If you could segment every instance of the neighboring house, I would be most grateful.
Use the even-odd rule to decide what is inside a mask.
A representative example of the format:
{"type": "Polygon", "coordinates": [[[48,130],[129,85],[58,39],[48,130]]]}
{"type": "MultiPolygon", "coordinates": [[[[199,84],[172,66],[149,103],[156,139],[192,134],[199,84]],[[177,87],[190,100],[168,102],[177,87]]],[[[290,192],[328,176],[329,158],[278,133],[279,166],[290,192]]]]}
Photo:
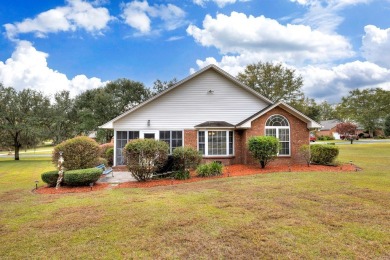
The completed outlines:
{"type": "MultiPolygon", "coordinates": [[[[320,121],[320,125],[322,125],[322,127],[317,133],[318,136],[333,136],[336,140],[340,139],[340,135],[341,134],[337,133],[336,128],[337,124],[341,123],[341,121],[336,119],[334,119],[330,120],[320,121]]],[[[357,124],[357,128],[356,133],[357,135],[364,132],[364,128],[357,124]]]]}
{"type": "Polygon", "coordinates": [[[221,161],[224,165],[235,164],[258,164],[251,156],[247,149],[247,140],[253,136],[270,135],[278,137],[282,147],[275,162],[281,164],[304,163],[298,152],[299,147],[304,144],[309,144],[309,130],[320,129],[319,124],[283,102],[274,103],[241,83],[234,77],[214,65],[210,65],[184,79],[173,86],[101,126],[101,128],[114,129],[114,165],[123,165],[122,149],[129,140],[140,138],[151,138],[166,141],[170,147],[170,153],[176,147],[189,146],[199,150],[203,155],[204,161],[221,161]]]}

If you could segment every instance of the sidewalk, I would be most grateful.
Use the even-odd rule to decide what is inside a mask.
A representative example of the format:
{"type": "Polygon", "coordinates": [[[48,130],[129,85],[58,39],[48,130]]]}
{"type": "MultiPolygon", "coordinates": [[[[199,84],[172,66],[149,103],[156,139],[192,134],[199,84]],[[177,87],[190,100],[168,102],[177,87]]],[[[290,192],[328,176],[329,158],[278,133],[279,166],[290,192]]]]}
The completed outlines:
{"type": "Polygon", "coordinates": [[[112,174],[108,174],[102,178],[101,178],[96,182],[99,183],[106,183],[117,184],[127,182],[135,182],[136,180],[132,175],[130,172],[115,172],[113,173],[114,177],[112,177],[112,174]]]}

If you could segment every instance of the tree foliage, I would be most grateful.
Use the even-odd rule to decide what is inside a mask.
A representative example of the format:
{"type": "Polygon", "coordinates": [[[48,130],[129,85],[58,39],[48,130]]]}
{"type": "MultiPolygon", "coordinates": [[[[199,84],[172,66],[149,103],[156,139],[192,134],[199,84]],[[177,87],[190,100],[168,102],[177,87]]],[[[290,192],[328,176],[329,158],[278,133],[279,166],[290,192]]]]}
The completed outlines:
{"type": "Polygon", "coordinates": [[[173,80],[166,81],[162,81],[158,79],[155,82],[154,80],[153,90],[154,94],[157,94],[169,88],[174,85],[178,82],[176,78],[171,79],[173,80]]]}
{"type": "Polygon", "coordinates": [[[336,132],[345,137],[346,139],[351,141],[351,145],[353,142],[353,141],[356,137],[356,135],[357,125],[349,122],[343,122],[336,125],[336,132]]]}
{"type": "Polygon", "coordinates": [[[50,102],[48,98],[44,96],[40,92],[29,89],[25,89],[19,92],[11,87],[5,87],[0,83],[0,123],[1,143],[5,146],[14,147],[15,154],[14,156],[15,160],[19,160],[19,151],[22,146],[27,147],[35,147],[41,140],[45,138],[46,134],[42,126],[47,119],[50,106],[50,102]]]}
{"type": "Polygon", "coordinates": [[[390,112],[390,92],[379,88],[373,89],[367,89],[361,90],[357,89],[350,91],[348,97],[342,97],[342,102],[337,108],[344,122],[351,120],[360,123],[365,129],[369,131],[371,137],[375,129],[382,126],[385,118],[390,112]]]}
{"type": "Polygon", "coordinates": [[[272,101],[275,102],[282,100],[288,103],[292,102],[292,101],[301,99],[303,96],[301,89],[303,85],[303,80],[301,76],[295,74],[295,70],[284,67],[281,63],[277,64],[273,64],[269,62],[260,62],[248,65],[243,72],[238,74],[237,79],[272,101]]]}

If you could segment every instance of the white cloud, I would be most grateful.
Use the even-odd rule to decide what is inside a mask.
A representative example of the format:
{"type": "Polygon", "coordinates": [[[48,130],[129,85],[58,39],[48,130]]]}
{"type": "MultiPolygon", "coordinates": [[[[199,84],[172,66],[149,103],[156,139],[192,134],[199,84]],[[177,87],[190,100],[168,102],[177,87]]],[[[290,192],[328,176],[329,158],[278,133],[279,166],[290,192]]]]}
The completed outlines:
{"type": "Polygon", "coordinates": [[[137,30],[142,34],[148,34],[152,33],[152,19],[159,19],[163,22],[158,29],[161,30],[167,30],[169,31],[174,30],[182,26],[186,23],[185,19],[186,13],[180,8],[172,4],[162,5],[164,4],[150,6],[146,0],[144,1],[133,1],[123,5],[123,11],[121,16],[125,21],[125,23],[137,30]]]}
{"type": "Polygon", "coordinates": [[[308,7],[308,12],[301,18],[295,19],[293,22],[295,23],[308,25],[313,28],[325,32],[334,32],[337,27],[343,22],[344,18],[338,13],[347,7],[360,4],[366,4],[371,2],[374,0],[291,0],[289,1],[294,2],[308,7]]]}
{"type": "Polygon", "coordinates": [[[0,82],[2,82],[4,86],[11,86],[18,90],[28,88],[40,91],[48,95],[52,95],[61,90],[68,90],[74,96],[84,91],[102,86],[106,83],[97,78],[88,78],[84,75],[77,75],[72,79],[68,79],[66,75],[48,67],[47,60],[48,54],[35,49],[29,41],[19,41],[17,46],[11,57],[4,62],[0,61],[0,82]]]}
{"type": "Polygon", "coordinates": [[[92,33],[99,33],[104,29],[105,29],[108,23],[113,18],[109,16],[109,12],[106,8],[93,6],[89,3],[81,0],[68,0],[66,6],[48,10],[39,14],[34,19],[28,18],[21,22],[17,22],[13,24],[5,24],[6,34],[9,39],[15,39],[20,33],[29,33],[33,32],[38,37],[44,37],[49,33],[54,33],[62,31],[74,31],[77,29],[83,29],[92,33]]]}
{"type": "Polygon", "coordinates": [[[239,1],[242,2],[246,2],[251,0],[193,0],[193,3],[199,5],[203,7],[205,6],[206,2],[214,2],[218,7],[222,8],[226,5],[229,4],[233,4],[239,1]]]}
{"type": "Polygon", "coordinates": [[[373,25],[367,25],[364,29],[366,34],[363,37],[363,42],[361,50],[363,55],[367,60],[378,64],[387,68],[390,68],[390,28],[384,29],[383,30],[373,25]]]}
{"type": "Polygon", "coordinates": [[[240,65],[246,64],[260,60],[269,61],[281,61],[293,64],[301,64],[309,61],[313,63],[319,63],[352,57],[354,53],[350,44],[347,39],[340,35],[334,34],[327,34],[303,25],[282,25],[278,21],[261,16],[257,17],[251,16],[247,16],[241,13],[232,12],[230,16],[219,14],[214,18],[207,14],[203,22],[203,29],[191,24],[187,29],[187,33],[192,36],[200,44],[207,47],[215,47],[223,54],[232,54],[235,56],[224,56],[230,63],[233,60],[240,65]]]}
{"type": "Polygon", "coordinates": [[[343,96],[347,96],[349,91],[358,88],[382,88],[390,91],[390,70],[379,66],[373,63],[367,61],[363,62],[359,61],[355,61],[349,63],[343,64],[330,68],[324,68],[309,66],[297,70],[304,77],[304,87],[303,89],[305,94],[311,97],[317,98],[319,100],[325,100],[331,102],[339,102],[343,96]]]}

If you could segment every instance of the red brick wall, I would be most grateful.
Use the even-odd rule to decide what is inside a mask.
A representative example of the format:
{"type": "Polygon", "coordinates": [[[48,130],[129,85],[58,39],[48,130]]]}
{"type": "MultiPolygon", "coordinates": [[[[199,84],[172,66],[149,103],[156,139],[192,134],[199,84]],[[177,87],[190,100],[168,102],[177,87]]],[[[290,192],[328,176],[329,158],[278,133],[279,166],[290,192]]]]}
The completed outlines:
{"type": "MultiPolygon", "coordinates": [[[[252,136],[263,136],[265,133],[265,124],[268,118],[273,115],[278,114],[286,117],[289,122],[290,126],[290,146],[291,150],[290,153],[291,155],[287,157],[279,157],[271,164],[304,164],[305,162],[298,152],[301,145],[305,144],[309,144],[309,131],[307,128],[307,124],[294,116],[288,112],[278,107],[276,107],[270,111],[253,121],[251,129],[246,130],[246,137],[242,141],[242,145],[246,145],[247,140],[252,136]]],[[[249,151],[246,151],[244,157],[243,163],[248,164],[259,164],[259,162],[253,159],[249,151]]]]}
{"type": "Polygon", "coordinates": [[[197,149],[197,131],[195,130],[184,130],[184,146],[189,146],[195,149],[197,149]]]}
{"type": "MultiPolygon", "coordinates": [[[[230,157],[212,157],[204,158],[202,162],[221,161],[224,165],[237,164],[259,164],[259,162],[253,159],[253,158],[247,149],[247,142],[250,137],[255,136],[263,136],[265,133],[265,121],[272,115],[278,114],[286,117],[290,125],[290,156],[286,157],[279,157],[271,164],[305,164],[304,159],[298,154],[299,147],[304,144],[309,144],[309,131],[307,128],[307,124],[281,108],[277,107],[258,118],[252,122],[252,128],[245,130],[236,130],[234,133],[234,156],[230,157]]],[[[189,146],[197,149],[197,130],[184,130],[184,146],[189,146]]]]}

